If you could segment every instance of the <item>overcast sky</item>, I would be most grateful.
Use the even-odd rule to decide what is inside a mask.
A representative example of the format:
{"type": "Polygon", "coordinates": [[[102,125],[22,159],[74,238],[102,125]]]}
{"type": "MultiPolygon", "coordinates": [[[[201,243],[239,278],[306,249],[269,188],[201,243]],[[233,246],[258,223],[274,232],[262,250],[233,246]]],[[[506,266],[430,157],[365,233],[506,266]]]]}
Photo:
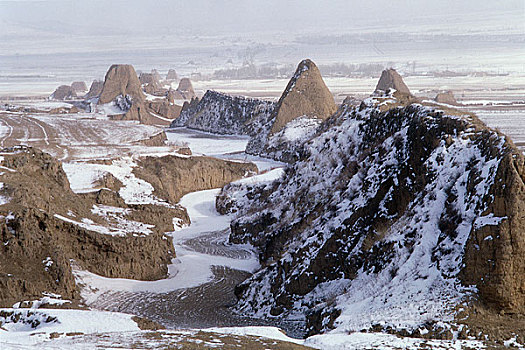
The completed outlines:
{"type": "Polygon", "coordinates": [[[220,0],[210,1],[198,0],[178,1],[174,0],[146,1],[136,0],[116,1],[86,0],[36,1],[20,0],[12,1],[0,0],[0,19],[3,28],[8,27],[10,32],[29,25],[34,29],[63,31],[62,25],[69,25],[73,34],[85,35],[105,33],[110,34],[140,33],[153,34],[163,31],[174,33],[223,34],[270,31],[288,31],[292,33],[334,31],[342,32],[365,28],[379,29],[393,27],[399,31],[417,25],[431,25],[435,28],[452,31],[456,28],[474,30],[481,29],[486,30],[512,28],[516,30],[525,30],[525,0],[506,0],[502,1],[486,0],[376,0],[372,1],[348,0],[323,1],[317,0],[288,1],[280,0],[220,0]]]}

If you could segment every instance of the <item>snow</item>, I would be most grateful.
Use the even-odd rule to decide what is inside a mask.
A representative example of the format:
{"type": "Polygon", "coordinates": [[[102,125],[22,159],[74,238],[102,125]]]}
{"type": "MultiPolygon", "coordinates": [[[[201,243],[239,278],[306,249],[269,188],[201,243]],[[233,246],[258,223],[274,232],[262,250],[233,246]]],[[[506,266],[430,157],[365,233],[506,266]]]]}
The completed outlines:
{"type": "Polygon", "coordinates": [[[489,215],[477,217],[474,223],[474,225],[475,229],[479,229],[484,226],[490,225],[491,226],[495,226],[499,225],[502,221],[508,219],[507,216],[503,217],[495,217],[492,212],[489,215]]]}
{"type": "Polygon", "coordinates": [[[281,139],[281,142],[290,143],[303,143],[312,137],[317,129],[321,123],[321,119],[315,118],[306,117],[302,116],[304,117],[299,117],[286,124],[284,128],[280,132],[273,136],[269,139],[268,144],[271,147],[277,147],[279,143],[277,140],[281,139]]]}
{"type": "Polygon", "coordinates": [[[54,332],[59,333],[81,332],[86,334],[110,332],[120,332],[139,331],[137,324],[131,319],[132,315],[112,312],[77,310],[47,309],[16,309],[2,308],[0,312],[8,313],[12,312],[21,315],[22,320],[18,322],[14,322],[8,318],[4,318],[0,317],[0,323],[3,323],[2,327],[8,331],[0,331],[0,343],[2,348],[18,348],[19,345],[35,346],[42,348],[50,340],[49,335],[54,332]]]}
{"type": "Polygon", "coordinates": [[[375,324],[396,329],[416,329],[432,320],[451,323],[454,319],[454,307],[474,290],[462,287],[457,277],[464,247],[476,220],[481,224],[497,224],[505,218],[478,218],[486,208],[483,200],[494,180],[501,156],[504,139],[495,133],[488,135],[494,154],[485,156],[478,143],[471,142],[471,137],[482,137],[471,128],[451,133],[452,142],[448,145],[443,141],[420,161],[431,181],[411,201],[400,217],[388,213],[387,205],[396,194],[395,188],[405,179],[410,189],[412,178],[399,179],[399,171],[408,164],[411,153],[408,135],[411,119],[420,118],[425,127],[439,129],[443,117],[460,122],[461,118],[443,116],[431,117],[427,108],[413,106],[409,115],[395,116],[397,109],[391,111],[392,115],[381,117],[373,114],[373,108],[343,113],[339,123],[313,139],[305,146],[309,157],[294,164],[274,186],[274,192],[265,197],[258,197],[259,187],[249,193],[246,186],[231,186],[224,194],[241,203],[234,220],[241,225],[257,222],[266,215],[276,218],[275,223],[256,232],[239,233],[236,238],[246,241],[263,242],[295,225],[306,227],[289,238],[279,261],[273,261],[246,282],[247,288],[237,307],[238,312],[267,318],[274,303],[273,298],[290,293],[293,306],[280,317],[300,321],[308,311],[333,307],[341,311],[334,325],[338,332],[345,333],[369,329],[375,324]],[[389,222],[375,244],[377,248],[393,246],[378,258],[380,267],[363,264],[350,281],[343,273],[317,283],[315,288],[304,294],[294,295],[286,289],[289,282],[316,269],[311,265],[327,242],[333,242],[339,228],[346,236],[337,240],[338,250],[347,259],[358,258],[363,240],[362,233],[373,229],[358,222],[346,224],[346,220],[362,208],[366,208],[375,199],[381,200],[370,216],[380,216],[389,222]],[[441,232],[440,224],[447,206],[462,220],[452,234],[441,232]],[[318,217],[309,209],[334,205],[334,211],[324,211],[318,217]],[[346,164],[357,164],[348,178],[343,177],[346,164]],[[473,191],[468,192],[466,186],[472,176],[478,181],[473,191]],[[391,183],[385,194],[378,194],[384,183],[391,183]],[[454,200],[448,204],[446,193],[451,193],[454,200]],[[309,221],[307,225],[302,221],[306,216],[309,221]],[[416,237],[409,238],[412,231],[416,237]]]}
{"type": "Polygon", "coordinates": [[[485,348],[482,342],[473,340],[428,340],[416,338],[409,338],[393,335],[381,333],[363,333],[359,332],[348,334],[331,332],[326,334],[312,336],[305,340],[304,345],[319,349],[342,350],[359,350],[366,349],[389,350],[398,349],[415,350],[424,348],[435,349],[461,349],[466,348],[481,349],[485,348]]]}
{"type": "Polygon", "coordinates": [[[64,163],[63,168],[70,182],[72,190],[77,193],[98,190],[94,185],[95,181],[99,180],[105,173],[110,173],[123,183],[123,187],[120,189],[119,194],[127,204],[148,204],[169,205],[164,201],[159,199],[153,195],[154,189],[152,185],[145,181],[136,177],[133,173],[133,168],[138,166],[133,157],[122,157],[119,159],[113,160],[111,164],[97,164],[84,162],[64,163]]]}
{"type": "Polygon", "coordinates": [[[236,248],[251,252],[248,259],[235,259],[217,255],[213,255],[196,252],[184,244],[186,240],[217,231],[225,231],[222,239],[227,242],[230,217],[219,215],[215,209],[215,196],[219,193],[219,189],[200,191],[188,194],[181,199],[180,204],[186,208],[192,224],[170,233],[173,238],[175,251],[177,256],[168,267],[169,278],[155,281],[141,281],[126,279],[108,278],[75,268],[74,273],[77,283],[86,285],[81,294],[86,301],[88,305],[104,292],[109,291],[126,291],[162,293],[179,289],[195,287],[208,282],[213,279],[212,266],[225,266],[244,271],[253,272],[260,267],[256,254],[249,245],[241,245],[236,248]]]}
{"type": "Polygon", "coordinates": [[[244,152],[244,151],[249,140],[249,136],[220,136],[205,132],[187,129],[188,128],[175,128],[166,130],[166,134],[169,142],[179,145],[187,145],[191,150],[193,154],[213,156],[231,153],[244,152]]]}
{"type": "Polygon", "coordinates": [[[58,214],[54,214],[54,217],[63,221],[68,222],[90,231],[96,232],[102,234],[114,236],[126,236],[127,232],[117,229],[108,227],[103,225],[97,224],[91,220],[84,217],[81,222],[70,219],[65,217],[58,214]]]}
{"type": "Polygon", "coordinates": [[[276,327],[262,326],[248,326],[244,327],[221,327],[207,328],[202,330],[208,332],[213,332],[221,334],[230,334],[246,336],[254,336],[283,341],[298,344],[305,344],[305,340],[288,337],[281,329],[276,327]]]}
{"type": "MultiPolygon", "coordinates": [[[[0,194],[0,205],[3,205],[9,203],[11,199],[9,197],[2,194],[0,194]]],[[[4,183],[0,183],[0,190],[4,189],[4,183]]]]}

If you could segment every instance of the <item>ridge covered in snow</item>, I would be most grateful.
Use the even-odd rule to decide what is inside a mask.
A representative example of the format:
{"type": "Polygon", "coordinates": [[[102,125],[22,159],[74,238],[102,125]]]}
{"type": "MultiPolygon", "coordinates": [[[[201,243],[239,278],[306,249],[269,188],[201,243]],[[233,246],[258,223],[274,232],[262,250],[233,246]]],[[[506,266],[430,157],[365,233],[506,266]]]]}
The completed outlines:
{"type": "Polygon", "coordinates": [[[253,136],[261,132],[261,131],[269,121],[274,108],[274,103],[272,102],[236,96],[230,96],[219,92],[208,90],[200,101],[194,101],[190,104],[186,104],[182,111],[180,116],[172,122],[171,127],[180,127],[185,126],[194,129],[211,132],[218,134],[237,135],[248,135],[253,136]]]}
{"type": "Polygon", "coordinates": [[[504,235],[500,229],[509,219],[493,208],[498,198],[496,184],[503,181],[498,175],[507,157],[517,157],[513,147],[499,134],[486,128],[478,121],[444,114],[419,105],[391,109],[385,112],[364,104],[359,108],[344,105],[339,113],[321,125],[318,133],[306,146],[301,159],[286,169],[284,176],[271,183],[231,185],[225,188],[218,199],[218,207],[227,204],[223,210],[236,211],[230,240],[236,243],[251,242],[261,250],[260,258],[263,269],[239,286],[236,291],[240,300],[236,309],[242,313],[304,322],[309,335],[332,330],[343,333],[378,327],[385,329],[404,329],[419,335],[437,328],[447,328],[446,323],[454,321],[454,308],[467,297],[479,295],[489,298],[491,287],[483,282],[492,272],[469,280],[462,275],[463,269],[475,267],[485,272],[490,261],[480,262],[465,258],[465,251],[478,249],[479,253],[495,250],[491,240],[479,239],[489,229],[504,235]]]}

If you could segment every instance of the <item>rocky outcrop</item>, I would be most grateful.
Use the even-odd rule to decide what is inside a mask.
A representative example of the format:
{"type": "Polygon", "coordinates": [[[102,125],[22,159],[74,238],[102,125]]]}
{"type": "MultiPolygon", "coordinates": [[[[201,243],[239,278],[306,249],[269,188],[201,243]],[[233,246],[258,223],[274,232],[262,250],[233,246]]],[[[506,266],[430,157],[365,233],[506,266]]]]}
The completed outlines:
{"type": "Polygon", "coordinates": [[[175,119],[171,125],[173,127],[178,127],[185,126],[191,128],[219,134],[228,134],[247,135],[254,136],[261,132],[266,133],[266,130],[261,130],[269,123],[274,107],[274,103],[266,101],[259,100],[241,97],[234,97],[218,92],[208,90],[200,101],[194,100],[190,103],[185,103],[179,118],[175,119]]]}
{"type": "Polygon", "coordinates": [[[439,103],[442,103],[452,105],[457,105],[458,103],[452,91],[448,91],[444,92],[441,92],[437,94],[434,100],[439,103]]]}
{"type": "Polygon", "coordinates": [[[162,125],[170,125],[171,121],[179,117],[182,109],[181,105],[177,105],[173,102],[170,102],[167,97],[162,99],[156,99],[152,101],[148,101],[146,104],[147,108],[156,115],[158,115],[163,118],[168,119],[163,122],[158,124],[162,125]]]}
{"type": "MultiPolygon", "coordinates": [[[[189,219],[184,209],[176,206],[172,207],[149,205],[125,205],[117,192],[107,189],[85,195],[79,195],[72,192],[67,178],[59,162],[50,156],[32,148],[18,147],[2,150],[2,162],[5,172],[2,176],[3,186],[1,190],[2,202],[0,209],[0,305],[4,307],[13,305],[16,301],[40,299],[43,292],[61,294],[63,298],[78,301],[79,297],[71,270],[71,263],[103,276],[151,280],[166,277],[167,267],[174,255],[172,241],[163,232],[173,230],[172,218],[177,217],[183,222],[189,223],[189,219]],[[143,230],[115,233],[119,221],[113,222],[115,216],[102,216],[93,212],[95,208],[103,211],[105,207],[96,207],[102,204],[122,207],[114,213],[122,220],[139,221],[150,226],[149,232],[143,230]]],[[[112,179],[107,179],[109,186],[112,179]]]]}
{"type": "Polygon", "coordinates": [[[103,81],[95,80],[92,83],[88,92],[86,95],[86,98],[89,99],[97,97],[102,93],[103,85],[104,87],[104,83],[103,81]]]}
{"type": "Polygon", "coordinates": [[[323,80],[320,72],[316,65],[310,60],[306,59],[299,63],[296,71],[279,100],[274,111],[275,119],[270,131],[271,134],[277,133],[289,122],[301,116],[314,117],[324,120],[333,114],[337,110],[333,96],[326,86],[323,80]]]}
{"type": "Polygon", "coordinates": [[[134,169],[134,174],[138,177],[143,179],[155,187],[155,195],[172,203],[178,203],[181,197],[186,194],[191,192],[214,188],[218,188],[248,175],[248,174],[257,172],[257,167],[252,163],[233,162],[221,160],[216,158],[195,156],[188,157],[174,156],[148,157],[139,160],[140,167],[134,169]]]}
{"type": "Polygon", "coordinates": [[[76,91],[70,86],[66,85],[61,85],[56,89],[50,97],[51,99],[58,100],[69,100],[73,99],[77,97],[76,91]]]}
{"type": "Polygon", "coordinates": [[[162,93],[162,90],[159,77],[158,76],[158,72],[157,74],[149,73],[141,73],[139,77],[139,81],[143,86],[143,88],[146,93],[154,95],[162,93]]]}
{"type": "Polygon", "coordinates": [[[159,133],[155,135],[154,135],[147,139],[141,140],[135,143],[139,144],[152,147],[158,147],[165,146],[167,139],[166,133],[163,131],[159,133]]]}
{"type": "Polygon", "coordinates": [[[160,83],[160,82],[162,79],[159,73],[156,69],[152,69],[151,72],[151,74],[154,80],[160,83]]]}
{"type": "Polygon", "coordinates": [[[245,314],[296,320],[304,315],[305,330],[312,335],[335,327],[342,332],[366,329],[380,329],[433,332],[437,323],[455,322],[456,307],[469,300],[477,300],[492,310],[523,315],[525,299],[525,225],[521,214],[525,208],[525,166],[523,154],[501,135],[485,126],[473,116],[459,117],[416,105],[384,111],[364,103],[359,108],[344,104],[341,111],[321,125],[315,137],[309,142],[299,160],[287,168],[283,177],[272,183],[230,185],[225,188],[217,201],[238,209],[232,224],[231,242],[239,243],[250,242],[260,249],[261,270],[236,289],[239,300],[237,310],[245,314]]]}
{"type": "Polygon", "coordinates": [[[140,104],[144,101],[145,97],[141,89],[141,84],[132,65],[126,65],[128,64],[121,65],[117,64],[111,66],[106,74],[103,87],[99,99],[99,104],[106,104],[115,101],[119,96],[124,97],[129,96],[132,101],[136,104],[140,104]]]}
{"type": "Polygon", "coordinates": [[[387,92],[392,89],[402,94],[411,95],[409,88],[407,87],[402,78],[396,70],[392,68],[384,70],[383,71],[379,80],[376,86],[375,93],[383,93],[387,92]]]}
{"type": "Polygon", "coordinates": [[[178,81],[179,79],[179,77],[177,73],[174,69],[169,69],[168,74],[167,72],[166,80],[170,82],[174,81],[178,81]]]}
{"type": "Polygon", "coordinates": [[[98,101],[98,105],[111,104],[119,109],[122,113],[110,115],[110,118],[114,120],[136,120],[144,124],[157,125],[168,125],[170,121],[156,116],[151,113],[146,102],[145,96],[142,90],[140,82],[132,65],[112,65],[106,74],[103,88],[98,101]]]}
{"type": "Polygon", "coordinates": [[[196,97],[195,90],[194,92],[193,86],[189,78],[182,78],[179,83],[178,88],[177,86],[176,92],[180,95],[181,99],[190,100],[196,97]]]}
{"type": "Polygon", "coordinates": [[[76,81],[71,84],[71,88],[77,93],[84,93],[89,90],[88,89],[86,83],[83,81],[76,81]]]}

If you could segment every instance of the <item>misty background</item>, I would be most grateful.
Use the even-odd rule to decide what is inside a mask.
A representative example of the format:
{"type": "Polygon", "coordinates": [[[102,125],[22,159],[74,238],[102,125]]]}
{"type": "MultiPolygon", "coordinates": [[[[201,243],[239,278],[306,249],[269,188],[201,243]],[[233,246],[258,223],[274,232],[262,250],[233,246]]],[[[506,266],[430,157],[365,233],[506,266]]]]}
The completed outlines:
{"type": "Polygon", "coordinates": [[[182,74],[196,78],[267,78],[285,76],[303,58],[310,58],[320,65],[324,74],[344,75],[373,74],[382,67],[393,66],[405,74],[425,74],[429,72],[452,72],[456,74],[475,71],[485,74],[512,74],[525,75],[525,0],[487,1],[443,1],[376,0],[372,2],[335,0],[331,1],[256,1],[252,0],[182,1],[102,1],[98,0],[74,1],[0,1],[0,93],[16,86],[20,89],[43,87],[47,84],[83,79],[102,79],[107,68],[114,63],[132,63],[139,70],[150,71],[153,67],[165,72],[172,67],[182,74]]]}

